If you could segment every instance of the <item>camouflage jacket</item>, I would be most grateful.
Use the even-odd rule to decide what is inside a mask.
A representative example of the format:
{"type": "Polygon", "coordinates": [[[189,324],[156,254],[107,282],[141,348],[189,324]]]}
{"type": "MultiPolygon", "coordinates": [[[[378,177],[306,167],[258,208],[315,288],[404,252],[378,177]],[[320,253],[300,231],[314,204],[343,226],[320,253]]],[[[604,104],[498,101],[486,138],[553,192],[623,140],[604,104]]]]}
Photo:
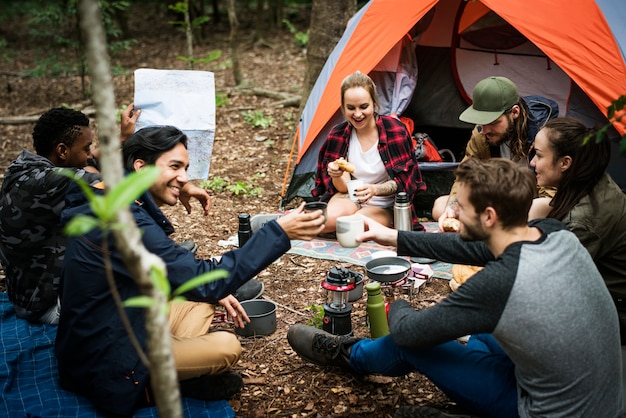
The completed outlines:
{"type": "MultiPolygon", "coordinates": [[[[60,214],[65,204],[66,189],[71,179],[56,172],[61,168],[56,167],[47,159],[24,149],[16,160],[7,169],[0,193],[0,260],[5,272],[8,297],[20,317],[34,322],[56,303],[60,274],[64,257],[66,240],[59,225],[60,214]]],[[[100,176],[81,170],[75,171],[89,183],[97,180],[100,176]]]]}

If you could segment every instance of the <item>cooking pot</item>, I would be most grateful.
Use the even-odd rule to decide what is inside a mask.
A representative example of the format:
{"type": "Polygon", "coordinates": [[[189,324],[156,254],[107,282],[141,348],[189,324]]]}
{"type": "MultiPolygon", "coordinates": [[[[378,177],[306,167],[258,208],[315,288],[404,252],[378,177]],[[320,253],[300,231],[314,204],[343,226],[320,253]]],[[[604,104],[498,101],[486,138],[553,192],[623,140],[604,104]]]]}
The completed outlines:
{"type": "Polygon", "coordinates": [[[272,301],[264,299],[253,299],[241,302],[241,305],[244,309],[250,319],[251,323],[246,323],[244,328],[235,328],[236,335],[237,334],[244,337],[256,336],[254,337],[270,335],[275,331],[277,326],[276,317],[276,304],[272,301]]]}
{"type": "Polygon", "coordinates": [[[401,257],[382,257],[371,260],[367,262],[365,267],[368,278],[383,283],[394,282],[406,277],[411,267],[411,263],[407,260],[401,257]]]}

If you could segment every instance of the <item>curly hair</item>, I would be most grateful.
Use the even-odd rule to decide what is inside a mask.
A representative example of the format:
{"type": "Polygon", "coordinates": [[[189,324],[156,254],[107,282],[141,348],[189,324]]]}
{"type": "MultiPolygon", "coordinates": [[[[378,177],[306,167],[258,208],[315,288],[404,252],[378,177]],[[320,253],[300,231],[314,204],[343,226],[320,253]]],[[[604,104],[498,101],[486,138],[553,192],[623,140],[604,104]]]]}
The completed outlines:
{"type": "Polygon", "coordinates": [[[39,118],[34,127],[32,135],[33,139],[33,146],[37,154],[43,156],[49,156],[58,144],[62,143],[70,147],[74,144],[75,140],[81,136],[82,132],[82,127],[89,127],[90,122],[88,117],[82,112],[67,108],[61,107],[50,109],[39,118]]]}

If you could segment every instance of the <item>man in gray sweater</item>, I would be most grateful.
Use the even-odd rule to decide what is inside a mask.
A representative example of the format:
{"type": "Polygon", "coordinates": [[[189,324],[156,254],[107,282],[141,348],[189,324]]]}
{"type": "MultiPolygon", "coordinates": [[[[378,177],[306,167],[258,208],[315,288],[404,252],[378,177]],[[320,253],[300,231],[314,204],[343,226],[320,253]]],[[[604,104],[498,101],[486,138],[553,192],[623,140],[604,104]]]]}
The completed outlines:
{"type": "MultiPolygon", "coordinates": [[[[607,289],[589,254],[574,235],[559,222],[549,219],[527,223],[527,216],[535,191],[535,180],[532,172],[505,159],[496,158],[486,161],[471,159],[461,164],[455,173],[459,184],[457,216],[462,225],[460,234],[395,231],[366,218],[367,231],[358,239],[397,247],[399,255],[431,257],[447,262],[485,266],[448,298],[434,306],[417,312],[404,299],[391,303],[388,316],[390,335],[374,340],[332,335],[297,323],[288,330],[288,340],[295,351],[305,359],[318,364],[339,366],[358,373],[400,376],[416,370],[425,375],[451,399],[470,413],[490,417],[617,417],[623,414],[620,341],[617,312],[607,289]],[[466,345],[455,340],[463,335],[472,335],[466,345]]],[[[401,416],[446,416],[428,407],[405,407],[401,416]]]]}

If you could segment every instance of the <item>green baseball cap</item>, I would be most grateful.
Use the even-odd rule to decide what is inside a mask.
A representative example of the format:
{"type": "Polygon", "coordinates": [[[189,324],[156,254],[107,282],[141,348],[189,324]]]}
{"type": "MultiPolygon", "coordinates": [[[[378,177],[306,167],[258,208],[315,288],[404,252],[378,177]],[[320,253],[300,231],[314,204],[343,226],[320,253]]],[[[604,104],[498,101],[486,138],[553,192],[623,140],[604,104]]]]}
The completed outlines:
{"type": "Polygon", "coordinates": [[[517,87],[512,81],[505,77],[497,76],[492,76],[478,82],[473,91],[473,104],[460,114],[459,119],[462,121],[478,125],[483,125],[488,124],[494,121],[519,101],[519,95],[517,87]]]}

